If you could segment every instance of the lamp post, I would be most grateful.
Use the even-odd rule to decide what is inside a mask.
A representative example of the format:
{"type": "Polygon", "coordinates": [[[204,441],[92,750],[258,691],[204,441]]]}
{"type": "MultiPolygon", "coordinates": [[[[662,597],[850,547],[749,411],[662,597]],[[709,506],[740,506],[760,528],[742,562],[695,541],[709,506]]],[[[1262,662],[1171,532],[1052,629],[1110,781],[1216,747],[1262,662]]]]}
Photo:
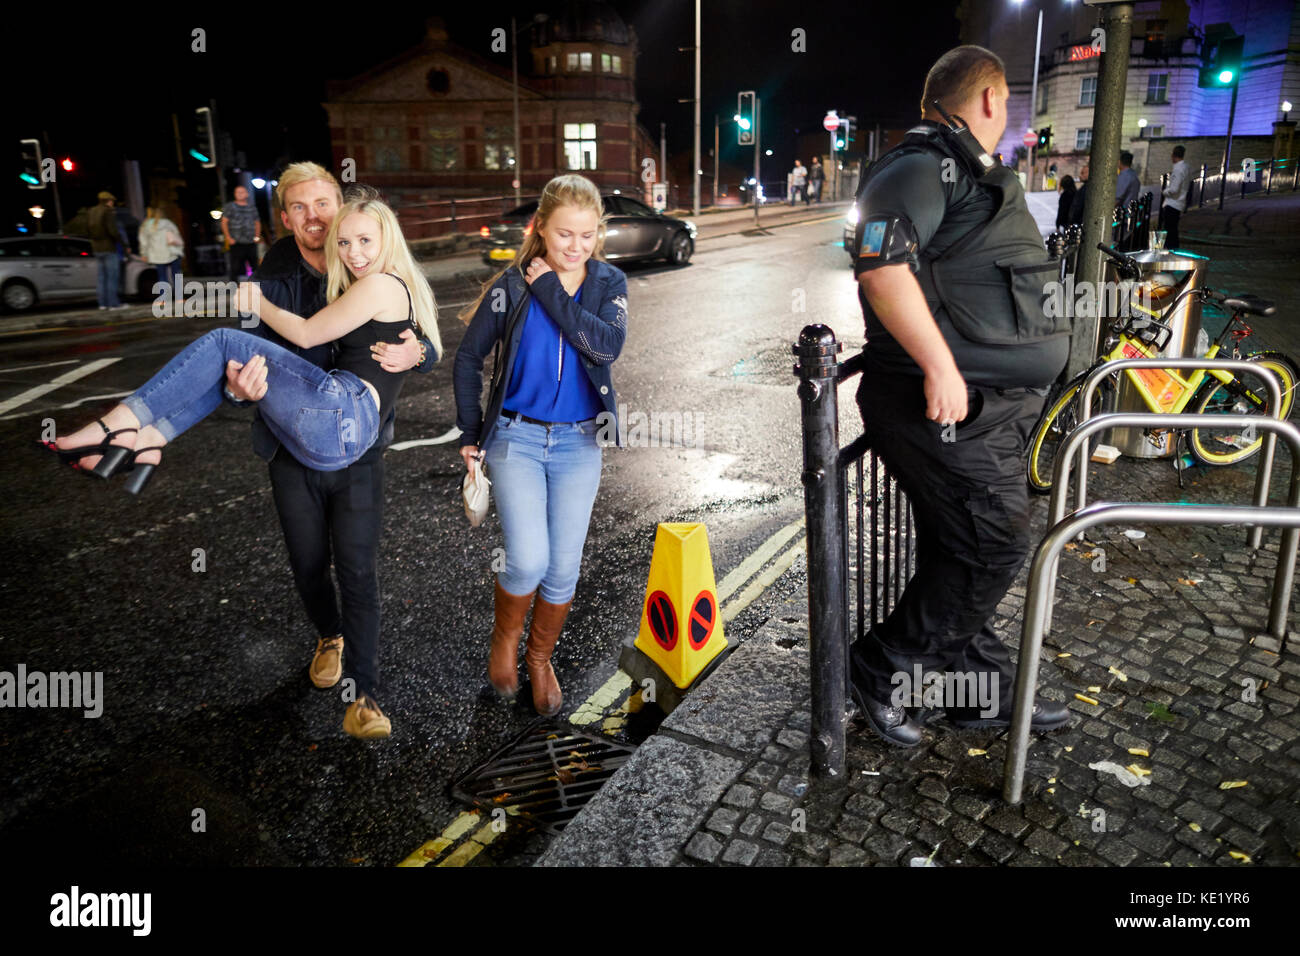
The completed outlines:
{"type": "MultiPolygon", "coordinates": [[[[1034,128],[1034,123],[1036,107],[1036,95],[1041,47],[1042,26],[1043,14],[1040,6],[1037,17],[1037,28],[1030,99],[1028,112],[1029,120],[1026,129],[1031,132],[1034,128]]],[[[1036,162],[1036,147],[1030,147],[1029,156],[1029,173],[1027,177],[1028,191],[1034,191],[1034,185],[1036,162]]],[[[1024,0],[1013,0],[1019,5],[1024,0]]]]}

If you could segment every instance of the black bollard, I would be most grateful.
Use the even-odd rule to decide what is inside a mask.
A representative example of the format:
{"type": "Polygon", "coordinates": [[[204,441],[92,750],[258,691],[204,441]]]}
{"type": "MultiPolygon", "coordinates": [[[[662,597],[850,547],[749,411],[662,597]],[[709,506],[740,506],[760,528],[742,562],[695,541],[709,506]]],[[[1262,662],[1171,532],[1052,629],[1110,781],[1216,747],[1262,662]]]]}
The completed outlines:
{"type": "Polygon", "coordinates": [[[842,777],[845,765],[845,716],[847,665],[845,640],[847,583],[847,570],[843,541],[845,530],[845,502],[840,481],[837,382],[838,353],[842,348],[830,328],[819,324],[804,327],[793,351],[800,361],[793,370],[800,380],[797,388],[801,404],[803,451],[802,481],[805,493],[810,633],[810,667],[812,700],[811,769],[815,776],[842,777]]]}

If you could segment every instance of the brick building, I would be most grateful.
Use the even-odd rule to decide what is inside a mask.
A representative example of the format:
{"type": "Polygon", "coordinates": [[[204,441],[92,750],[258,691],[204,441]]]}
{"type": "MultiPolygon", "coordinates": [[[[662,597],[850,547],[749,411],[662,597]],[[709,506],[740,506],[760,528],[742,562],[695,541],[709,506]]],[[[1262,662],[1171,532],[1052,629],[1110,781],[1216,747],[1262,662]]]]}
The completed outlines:
{"type": "MultiPolygon", "coordinates": [[[[550,177],[577,170],[604,187],[640,188],[640,157],[658,155],[649,135],[638,125],[635,89],[637,46],[635,33],[604,2],[569,0],[558,14],[539,14],[532,23],[520,24],[519,91],[520,157],[515,156],[512,70],[487,56],[494,38],[485,35],[482,55],[451,42],[441,19],[431,17],[422,43],[357,77],[330,85],[327,103],[334,166],[342,169],[347,158],[355,161],[356,181],[378,187],[401,207],[427,201],[512,194],[517,168],[523,196],[536,196],[550,177]]],[[[498,49],[508,49],[503,33],[497,36],[498,49]]]]}

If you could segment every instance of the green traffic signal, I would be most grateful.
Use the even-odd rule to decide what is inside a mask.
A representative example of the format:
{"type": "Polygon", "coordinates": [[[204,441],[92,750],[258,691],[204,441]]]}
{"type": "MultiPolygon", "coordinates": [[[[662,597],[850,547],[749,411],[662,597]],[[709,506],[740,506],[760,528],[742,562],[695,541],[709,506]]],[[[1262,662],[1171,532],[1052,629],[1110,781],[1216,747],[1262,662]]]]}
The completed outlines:
{"type": "Polygon", "coordinates": [[[1235,75],[1234,70],[1226,69],[1220,72],[1217,78],[1218,82],[1224,85],[1228,85],[1231,84],[1235,75]]]}
{"type": "Polygon", "coordinates": [[[206,163],[210,162],[210,158],[196,149],[190,149],[188,154],[202,163],[206,163]]]}
{"type": "Polygon", "coordinates": [[[20,179],[30,185],[39,185],[39,180],[29,173],[25,172],[20,175],[20,179]]]}

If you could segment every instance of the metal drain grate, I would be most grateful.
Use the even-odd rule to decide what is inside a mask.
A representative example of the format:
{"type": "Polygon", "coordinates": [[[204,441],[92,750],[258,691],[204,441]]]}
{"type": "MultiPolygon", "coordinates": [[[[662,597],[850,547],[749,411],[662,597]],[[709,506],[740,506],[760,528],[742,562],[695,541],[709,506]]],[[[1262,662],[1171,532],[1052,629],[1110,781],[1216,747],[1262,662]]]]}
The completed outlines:
{"type": "Polygon", "coordinates": [[[559,833],[614,773],[635,751],[635,747],[609,738],[576,730],[567,723],[542,720],[533,723],[521,734],[452,785],[452,797],[485,810],[514,807],[519,814],[552,833],[559,833]]]}

